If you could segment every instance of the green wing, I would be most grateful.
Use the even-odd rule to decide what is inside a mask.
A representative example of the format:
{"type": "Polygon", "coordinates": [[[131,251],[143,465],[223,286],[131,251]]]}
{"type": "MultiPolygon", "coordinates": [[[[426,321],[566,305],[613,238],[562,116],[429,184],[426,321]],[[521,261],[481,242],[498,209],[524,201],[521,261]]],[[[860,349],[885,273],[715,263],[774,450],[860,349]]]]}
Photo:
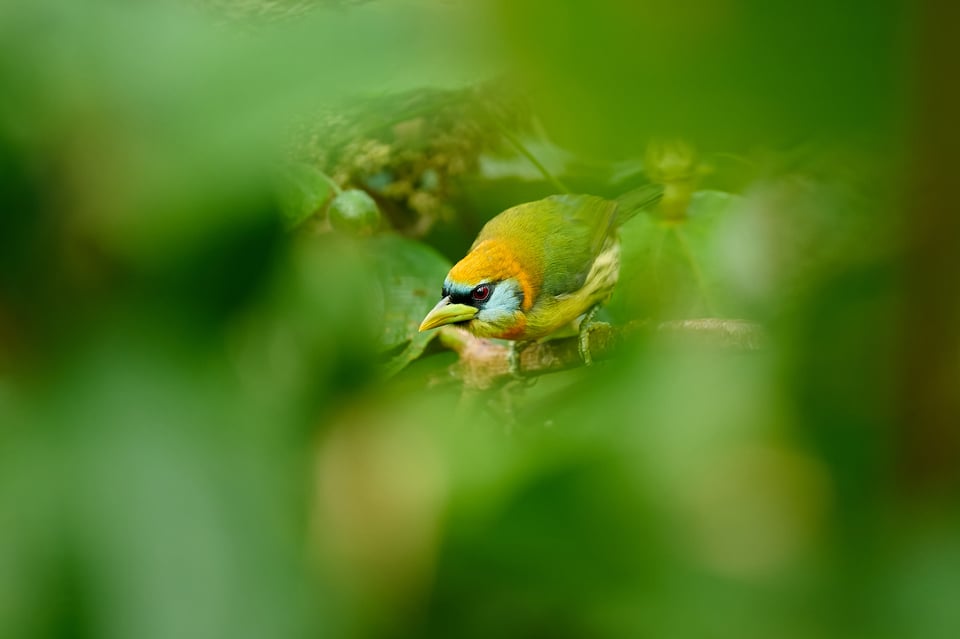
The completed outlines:
{"type": "Polygon", "coordinates": [[[616,224],[617,228],[623,224],[643,210],[648,208],[660,201],[663,198],[664,188],[661,184],[648,184],[632,190],[618,197],[616,201],[618,205],[616,224]]]}
{"type": "Polygon", "coordinates": [[[545,268],[542,291],[550,295],[558,295],[575,291],[582,287],[592,265],[608,237],[615,232],[617,203],[596,196],[580,195],[560,195],[547,198],[544,202],[548,203],[555,219],[544,239],[545,268]]]}
{"type": "Polygon", "coordinates": [[[587,195],[564,195],[547,198],[544,202],[550,202],[560,221],[556,232],[547,234],[545,250],[548,264],[544,279],[543,290],[553,296],[574,291],[582,287],[593,264],[608,238],[614,235],[619,227],[639,212],[660,200],[663,193],[663,186],[651,184],[626,193],[614,201],[587,195]]]}

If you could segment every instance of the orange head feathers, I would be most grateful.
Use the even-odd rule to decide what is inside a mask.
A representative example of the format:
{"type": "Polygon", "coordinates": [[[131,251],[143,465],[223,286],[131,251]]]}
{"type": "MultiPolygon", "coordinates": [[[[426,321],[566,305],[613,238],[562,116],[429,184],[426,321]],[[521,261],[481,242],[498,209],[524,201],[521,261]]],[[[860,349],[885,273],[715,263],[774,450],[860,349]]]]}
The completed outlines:
{"type": "Polygon", "coordinates": [[[467,255],[451,269],[447,277],[448,282],[479,283],[485,281],[501,282],[513,279],[518,283],[521,300],[521,306],[524,311],[531,309],[542,280],[542,274],[535,264],[523,264],[521,258],[506,239],[487,239],[476,244],[467,255]]]}

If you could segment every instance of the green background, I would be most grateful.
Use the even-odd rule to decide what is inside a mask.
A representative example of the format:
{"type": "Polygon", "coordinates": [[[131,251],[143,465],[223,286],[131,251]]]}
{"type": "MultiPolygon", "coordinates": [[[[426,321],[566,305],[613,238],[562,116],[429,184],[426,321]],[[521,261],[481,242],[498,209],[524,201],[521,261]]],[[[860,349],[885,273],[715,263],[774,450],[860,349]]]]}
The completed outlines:
{"type": "Polygon", "coordinates": [[[38,637],[526,637],[947,638],[960,634],[960,479],[957,218],[951,210],[957,88],[947,66],[960,55],[947,29],[957,12],[937,2],[720,0],[411,2],[32,1],[0,5],[0,637],[38,637]],[[650,140],[684,139],[700,167],[682,223],[642,215],[623,228],[623,275],[605,319],[737,318],[759,322],[766,336],[757,352],[720,349],[691,340],[643,337],[603,365],[543,377],[531,388],[465,394],[448,372],[457,357],[414,329],[439,296],[441,280],[485,220],[509,205],[553,194],[555,186],[499,135],[509,132],[571,189],[613,197],[651,174],[650,140]],[[398,175],[360,169],[333,177],[374,193],[385,214],[378,227],[358,236],[329,232],[322,213],[336,159],[288,166],[292,123],[318,107],[353,124],[320,128],[317,147],[333,151],[397,123],[441,113],[468,163],[438,173],[438,153],[420,148],[413,206],[389,199],[398,175]],[[477,87],[502,109],[447,111],[446,95],[469,105],[477,87]],[[441,97],[408,107],[404,97],[423,90],[441,97]]]}

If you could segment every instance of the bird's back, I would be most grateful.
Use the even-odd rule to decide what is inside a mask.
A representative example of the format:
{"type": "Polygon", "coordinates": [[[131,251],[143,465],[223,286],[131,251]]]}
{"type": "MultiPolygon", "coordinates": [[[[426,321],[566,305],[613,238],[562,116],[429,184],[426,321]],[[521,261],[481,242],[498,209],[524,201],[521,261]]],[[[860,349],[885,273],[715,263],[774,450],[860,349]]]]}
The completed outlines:
{"type": "Polygon", "coordinates": [[[569,293],[581,288],[595,260],[603,248],[606,239],[615,233],[617,203],[599,197],[586,195],[555,195],[542,200],[513,207],[490,220],[478,235],[474,248],[485,242],[502,242],[508,244],[511,253],[515,255],[540,295],[554,296],[569,293]]]}

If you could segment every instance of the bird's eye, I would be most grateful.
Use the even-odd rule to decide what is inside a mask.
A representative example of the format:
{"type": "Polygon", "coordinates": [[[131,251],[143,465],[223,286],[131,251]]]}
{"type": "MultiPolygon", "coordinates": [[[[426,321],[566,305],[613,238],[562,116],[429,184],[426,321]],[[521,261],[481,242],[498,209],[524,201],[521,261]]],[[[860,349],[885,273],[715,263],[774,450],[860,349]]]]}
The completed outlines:
{"type": "Polygon", "coordinates": [[[487,285],[479,285],[472,290],[471,296],[474,301],[481,302],[487,300],[490,294],[490,287],[487,285]]]}

